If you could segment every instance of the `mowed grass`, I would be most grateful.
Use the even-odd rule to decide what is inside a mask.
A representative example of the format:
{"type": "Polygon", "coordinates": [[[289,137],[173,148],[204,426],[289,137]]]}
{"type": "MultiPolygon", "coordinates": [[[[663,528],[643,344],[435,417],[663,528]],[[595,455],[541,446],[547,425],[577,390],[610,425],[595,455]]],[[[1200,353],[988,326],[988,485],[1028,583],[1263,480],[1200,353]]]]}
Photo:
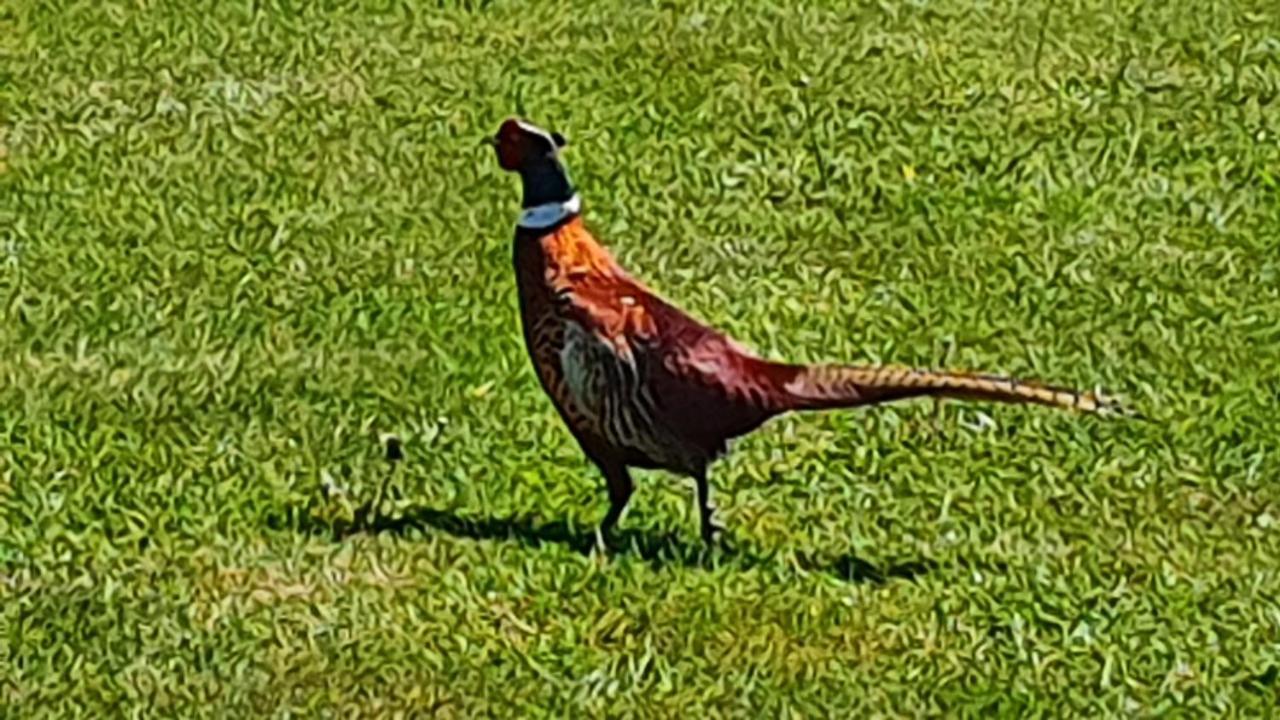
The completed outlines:
{"type": "Polygon", "coordinates": [[[5,717],[578,716],[1260,715],[1280,701],[1280,14],[1269,0],[1103,2],[740,4],[660,2],[298,3],[18,2],[0,7],[0,714],[5,717]],[[593,230],[656,290],[770,357],[980,368],[1124,394],[1150,421],[1103,420],[1036,408],[928,402],[778,420],[743,441],[712,473],[732,547],[709,554],[700,549],[690,487],[662,473],[645,473],[612,558],[583,552],[607,502],[601,484],[536,384],[520,339],[510,245],[519,189],[479,140],[514,112],[562,132],[593,230]],[[405,444],[384,510],[398,521],[387,532],[340,534],[389,471],[379,436],[390,432],[405,444]]]}

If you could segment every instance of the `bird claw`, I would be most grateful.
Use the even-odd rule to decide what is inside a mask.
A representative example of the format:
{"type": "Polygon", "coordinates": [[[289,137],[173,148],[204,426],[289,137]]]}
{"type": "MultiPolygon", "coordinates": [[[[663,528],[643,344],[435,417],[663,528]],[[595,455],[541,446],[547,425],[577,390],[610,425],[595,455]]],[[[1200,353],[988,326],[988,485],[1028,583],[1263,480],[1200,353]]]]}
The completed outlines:
{"type": "Polygon", "coordinates": [[[702,538],[705,544],[708,548],[712,548],[722,544],[725,534],[725,528],[713,519],[708,519],[703,522],[702,529],[702,538]]]}

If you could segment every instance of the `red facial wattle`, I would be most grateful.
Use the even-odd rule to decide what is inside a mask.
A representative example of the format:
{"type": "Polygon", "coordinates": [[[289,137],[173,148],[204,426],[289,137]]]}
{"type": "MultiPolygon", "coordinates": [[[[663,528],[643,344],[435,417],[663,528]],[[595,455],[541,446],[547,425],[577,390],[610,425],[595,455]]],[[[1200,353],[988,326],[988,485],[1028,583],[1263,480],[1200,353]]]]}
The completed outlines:
{"type": "Polygon", "coordinates": [[[500,166],[506,170],[518,170],[523,163],[524,149],[524,133],[515,119],[509,119],[503,122],[496,136],[496,147],[499,157],[500,166]]]}

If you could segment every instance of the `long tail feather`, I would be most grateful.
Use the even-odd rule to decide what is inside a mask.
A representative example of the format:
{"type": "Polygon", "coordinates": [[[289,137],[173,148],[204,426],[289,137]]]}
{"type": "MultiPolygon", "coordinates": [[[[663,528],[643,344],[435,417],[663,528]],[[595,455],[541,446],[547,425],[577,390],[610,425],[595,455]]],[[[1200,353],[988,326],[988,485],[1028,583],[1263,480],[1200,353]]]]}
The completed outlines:
{"type": "Polygon", "coordinates": [[[810,366],[791,366],[795,373],[786,373],[780,388],[785,409],[826,409],[874,404],[915,397],[937,396],[970,400],[1036,404],[1097,414],[1136,416],[1116,399],[1095,391],[1089,392],[1057,387],[995,375],[962,372],[934,371],[887,366],[878,367],[814,365],[810,366]]]}

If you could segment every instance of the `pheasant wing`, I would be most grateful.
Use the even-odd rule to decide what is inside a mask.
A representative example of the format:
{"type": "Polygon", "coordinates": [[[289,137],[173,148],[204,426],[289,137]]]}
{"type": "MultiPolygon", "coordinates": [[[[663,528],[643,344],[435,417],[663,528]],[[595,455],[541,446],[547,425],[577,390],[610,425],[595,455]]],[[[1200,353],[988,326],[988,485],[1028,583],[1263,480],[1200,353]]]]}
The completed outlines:
{"type": "Polygon", "coordinates": [[[725,440],[756,427],[771,414],[764,378],[758,377],[758,368],[768,365],[726,337],[700,323],[627,277],[592,275],[557,293],[566,328],[561,361],[567,386],[577,405],[593,420],[599,432],[617,446],[633,450],[654,463],[669,467],[698,467],[723,451],[725,440]]]}

